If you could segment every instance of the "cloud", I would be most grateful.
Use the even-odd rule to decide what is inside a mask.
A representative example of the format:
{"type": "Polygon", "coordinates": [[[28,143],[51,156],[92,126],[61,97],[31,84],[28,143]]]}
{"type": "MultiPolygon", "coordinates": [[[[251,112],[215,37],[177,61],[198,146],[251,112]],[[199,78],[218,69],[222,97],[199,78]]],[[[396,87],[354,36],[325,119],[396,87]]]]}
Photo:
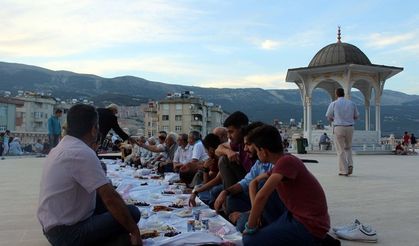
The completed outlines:
{"type": "Polygon", "coordinates": [[[373,33],[368,37],[366,39],[368,47],[369,46],[373,47],[382,48],[393,45],[400,45],[404,43],[413,39],[418,36],[418,32],[406,32],[408,33],[396,34],[392,35],[379,33],[373,33]]]}
{"type": "Polygon", "coordinates": [[[278,41],[271,40],[267,39],[269,40],[265,40],[260,43],[259,46],[261,49],[270,50],[276,49],[280,44],[280,42],[278,41]]]}
{"type": "Polygon", "coordinates": [[[293,83],[289,83],[285,82],[286,73],[280,73],[278,74],[265,74],[249,75],[242,77],[237,78],[232,76],[228,79],[221,79],[213,81],[204,82],[201,86],[205,87],[226,88],[253,88],[276,89],[293,89],[298,88],[293,83]]]}
{"type": "Polygon", "coordinates": [[[98,0],[86,1],[60,0],[47,0],[43,1],[8,1],[2,2],[2,11],[0,11],[0,20],[2,24],[2,34],[0,38],[0,52],[1,56],[20,57],[52,57],[69,55],[104,48],[123,43],[148,42],[153,43],[183,40],[188,36],[183,33],[188,29],[183,27],[190,18],[194,18],[200,13],[170,1],[132,1],[128,0],[114,1],[102,1],[98,0]]]}

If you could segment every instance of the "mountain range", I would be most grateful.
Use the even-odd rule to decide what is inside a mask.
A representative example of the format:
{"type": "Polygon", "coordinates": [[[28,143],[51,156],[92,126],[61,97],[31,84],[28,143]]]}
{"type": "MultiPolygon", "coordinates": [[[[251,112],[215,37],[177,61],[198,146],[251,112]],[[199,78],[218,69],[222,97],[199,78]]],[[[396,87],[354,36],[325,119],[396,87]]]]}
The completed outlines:
{"type": "MultiPolygon", "coordinates": [[[[39,67],[14,63],[0,62],[0,90],[9,91],[16,95],[18,90],[50,93],[54,96],[61,99],[70,99],[74,98],[91,100],[99,107],[113,102],[122,105],[137,105],[153,100],[159,100],[165,98],[168,93],[188,91],[193,91],[195,95],[202,97],[206,101],[221,105],[226,112],[233,112],[239,110],[245,112],[252,121],[258,120],[266,122],[272,122],[276,119],[285,123],[291,118],[301,121],[303,114],[301,99],[299,90],[266,90],[258,88],[240,88],[236,89],[220,88],[206,88],[194,86],[177,85],[151,81],[141,78],[130,76],[124,76],[112,78],[105,78],[90,74],[81,74],[68,71],[54,71],[39,67]]],[[[382,99],[382,135],[393,133],[399,136],[405,131],[419,133],[419,117],[416,110],[419,105],[419,96],[406,94],[401,92],[385,90],[382,99]]],[[[325,91],[318,89],[313,93],[313,123],[326,120],[324,114],[331,99],[325,91]]],[[[356,124],[359,129],[364,127],[363,117],[364,113],[363,96],[359,91],[354,91],[351,98],[356,103],[361,114],[361,120],[356,124]]],[[[371,107],[371,115],[374,120],[374,107],[371,107]]]]}

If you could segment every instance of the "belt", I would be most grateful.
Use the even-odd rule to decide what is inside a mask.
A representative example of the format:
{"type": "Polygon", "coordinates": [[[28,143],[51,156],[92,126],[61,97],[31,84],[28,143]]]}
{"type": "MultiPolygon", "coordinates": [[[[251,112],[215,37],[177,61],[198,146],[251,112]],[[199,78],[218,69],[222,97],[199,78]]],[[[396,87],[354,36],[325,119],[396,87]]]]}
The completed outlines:
{"type": "Polygon", "coordinates": [[[343,127],[352,127],[354,125],[335,125],[336,128],[338,126],[343,127]]]}

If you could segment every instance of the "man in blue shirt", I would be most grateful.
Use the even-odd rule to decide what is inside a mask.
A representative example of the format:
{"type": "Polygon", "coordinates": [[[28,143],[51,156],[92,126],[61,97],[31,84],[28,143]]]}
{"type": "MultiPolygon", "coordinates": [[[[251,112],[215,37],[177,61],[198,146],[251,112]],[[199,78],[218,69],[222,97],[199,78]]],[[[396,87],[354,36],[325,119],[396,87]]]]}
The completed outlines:
{"type": "Polygon", "coordinates": [[[55,114],[51,116],[48,120],[48,134],[50,146],[50,148],[54,148],[58,143],[61,136],[61,123],[59,118],[62,116],[62,110],[60,109],[56,109],[55,112],[55,114]]]}
{"type": "MultiPolygon", "coordinates": [[[[255,178],[261,174],[269,172],[274,166],[270,163],[263,163],[256,159],[256,161],[244,178],[235,184],[222,191],[218,196],[214,204],[214,208],[219,211],[226,200],[226,212],[229,216],[229,220],[234,224],[236,224],[237,229],[242,232],[244,230],[244,226],[247,221],[251,207],[251,204],[248,192],[250,182],[255,178]]],[[[262,223],[269,223],[275,220],[279,215],[276,211],[278,210],[278,206],[282,206],[277,193],[273,192],[268,201],[264,211],[262,223]]],[[[244,149],[247,153],[252,160],[257,156],[256,152],[247,141],[246,135],[244,138],[244,149]]]]}

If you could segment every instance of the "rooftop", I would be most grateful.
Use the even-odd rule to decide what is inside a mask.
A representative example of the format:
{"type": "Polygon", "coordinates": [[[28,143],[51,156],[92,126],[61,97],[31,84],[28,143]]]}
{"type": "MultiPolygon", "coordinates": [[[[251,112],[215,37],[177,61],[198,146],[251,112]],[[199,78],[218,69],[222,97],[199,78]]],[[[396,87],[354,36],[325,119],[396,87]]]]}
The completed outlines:
{"type": "MultiPolygon", "coordinates": [[[[307,163],[308,167],[321,183],[326,193],[332,226],[349,223],[357,218],[362,222],[373,226],[377,231],[379,241],[376,245],[399,245],[408,246],[418,245],[417,238],[417,231],[419,231],[419,194],[418,190],[419,184],[419,155],[411,156],[379,155],[354,155],[354,175],[350,177],[337,176],[338,169],[335,155],[308,154],[299,156],[302,158],[319,160],[318,164],[307,163]]],[[[7,245],[44,246],[49,245],[42,233],[41,227],[36,218],[36,213],[43,158],[16,158],[6,157],[5,161],[0,159],[0,246],[7,245]]],[[[366,245],[361,243],[345,241],[341,240],[343,246],[366,245]]]]}

